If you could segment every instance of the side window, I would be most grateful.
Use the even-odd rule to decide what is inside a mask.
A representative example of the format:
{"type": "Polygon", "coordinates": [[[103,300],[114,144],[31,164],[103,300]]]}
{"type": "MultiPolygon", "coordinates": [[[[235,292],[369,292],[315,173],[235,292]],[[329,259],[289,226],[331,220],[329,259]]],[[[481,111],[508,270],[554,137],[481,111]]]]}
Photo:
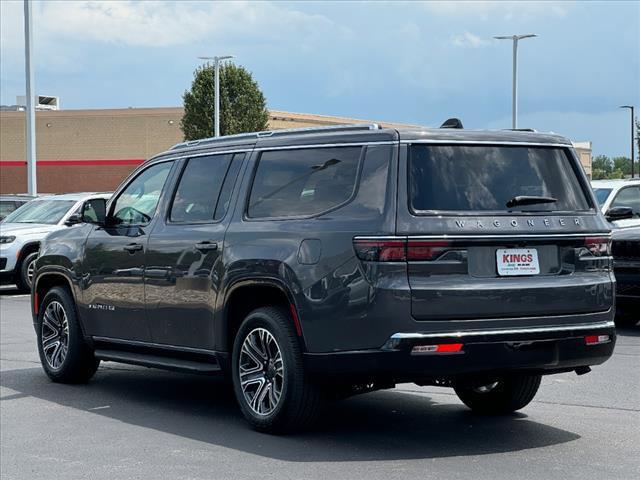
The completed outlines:
{"type": "Polygon", "coordinates": [[[156,164],[149,167],[132,180],[121,193],[117,199],[113,209],[112,220],[114,224],[121,225],[136,225],[148,223],[152,218],[156,209],[164,185],[172,166],[173,162],[169,161],[156,164]]]}
{"type": "Polygon", "coordinates": [[[318,214],[345,203],[353,196],[363,147],[330,147],[311,149],[267,151],[261,154],[256,171],[249,199],[248,216],[254,218],[304,216],[318,214]]]}
{"type": "Polygon", "coordinates": [[[630,207],[633,211],[634,217],[640,218],[640,187],[634,186],[626,187],[620,190],[611,204],[611,208],[616,207],[630,207]]]}
{"type": "Polygon", "coordinates": [[[190,158],[184,169],[178,184],[171,209],[170,218],[171,222],[195,222],[212,221],[224,179],[232,159],[231,154],[190,158]]]}

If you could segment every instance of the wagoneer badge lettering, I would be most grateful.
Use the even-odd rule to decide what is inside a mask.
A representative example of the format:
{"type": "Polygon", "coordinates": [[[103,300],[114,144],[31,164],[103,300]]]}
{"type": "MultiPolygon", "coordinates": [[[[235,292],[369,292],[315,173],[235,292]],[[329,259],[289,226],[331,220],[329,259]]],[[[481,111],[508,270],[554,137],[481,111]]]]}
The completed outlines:
{"type": "MultiPolygon", "coordinates": [[[[551,227],[552,223],[556,223],[560,227],[566,227],[568,222],[565,218],[559,218],[554,222],[547,218],[543,218],[542,222],[545,227],[551,227]]],[[[485,227],[481,220],[471,221],[470,223],[475,225],[477,229],[481,229],[485,227]]],[[[464,228],[467,223],[465,220],[455,220],[455,225],[459,228],[464,228]]],[[[527,219],[526,226],[535,228],[537,226],[535,219],[527,219]]],[[[516,228],[520,225],[517,219],[512,219],[508,222],[511,227],[516,228]]],[[[496,228],[500,228],[502,224],[501,220],[495,219],[491,224],[496,228]]],[[[573,219],[573,225],[578,226],[582,225],[580,219],[577,217],[573,219]]]]}

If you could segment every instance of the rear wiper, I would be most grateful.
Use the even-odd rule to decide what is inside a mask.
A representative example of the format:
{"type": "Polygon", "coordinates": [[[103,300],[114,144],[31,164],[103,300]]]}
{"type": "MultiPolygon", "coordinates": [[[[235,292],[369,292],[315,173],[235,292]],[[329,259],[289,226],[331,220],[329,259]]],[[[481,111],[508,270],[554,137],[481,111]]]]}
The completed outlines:
{"type": "Polygon", "coordinates": [[[511,208],[520,205],[529,205],[543,203],[553,203],[557,202],[557,199],[552,197],[538,196],[515,196],[506,203],[506,207],[511,208]]]}

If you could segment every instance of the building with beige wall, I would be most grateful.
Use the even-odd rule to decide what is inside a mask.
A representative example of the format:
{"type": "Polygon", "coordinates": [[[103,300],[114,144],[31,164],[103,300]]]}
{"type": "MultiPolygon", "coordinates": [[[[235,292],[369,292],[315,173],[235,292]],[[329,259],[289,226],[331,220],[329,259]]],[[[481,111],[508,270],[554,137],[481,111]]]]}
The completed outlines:
{"type": "MultiPolygon", "coordinates": [[[[183,140],[180,123],[184,111],[181,107],[169,108],[141,108],[86,110],[53,110],[36,112],[36,124],[37,180],[39,193],[54,193],[84,191],[109,191],[114,189],[131,170],[148,158],[183,140]]],[[[25,142],[26,120],[24,111],[4,111],[0,112],[0,193],[22,193],[26,191],[26,179],[25,142]]],[[[270,111],[269,129],[326,126],[339,124],[372,123],[370,120],[275,111],[270,111]]],[[[591,170],[590,143],[577,144],[582,162],[589,175],[591,170]]],[[[411,125],[383,122],[375,122],[391,128],[403,128],[411,125]]]]}

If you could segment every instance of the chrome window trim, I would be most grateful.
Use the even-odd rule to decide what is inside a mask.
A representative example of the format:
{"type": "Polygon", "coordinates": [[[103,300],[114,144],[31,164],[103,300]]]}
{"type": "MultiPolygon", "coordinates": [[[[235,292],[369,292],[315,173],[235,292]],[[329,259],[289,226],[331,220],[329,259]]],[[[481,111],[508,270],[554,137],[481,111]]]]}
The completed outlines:
{"type": "Polygon", "coordinates": [[[545,333],[562,332],[587,329],[588,330],[610,329],[615,327],[614,321],[606,321],[604,322],[575,324],[562,326],[544,327],[536,327],[518,328],[466,331],[426,333],[396,333],[391,336],[389,340],[426,339],[449,337],[452,338],[461,338],[479,336],[506,335],[512,334],[545,333]]]}

